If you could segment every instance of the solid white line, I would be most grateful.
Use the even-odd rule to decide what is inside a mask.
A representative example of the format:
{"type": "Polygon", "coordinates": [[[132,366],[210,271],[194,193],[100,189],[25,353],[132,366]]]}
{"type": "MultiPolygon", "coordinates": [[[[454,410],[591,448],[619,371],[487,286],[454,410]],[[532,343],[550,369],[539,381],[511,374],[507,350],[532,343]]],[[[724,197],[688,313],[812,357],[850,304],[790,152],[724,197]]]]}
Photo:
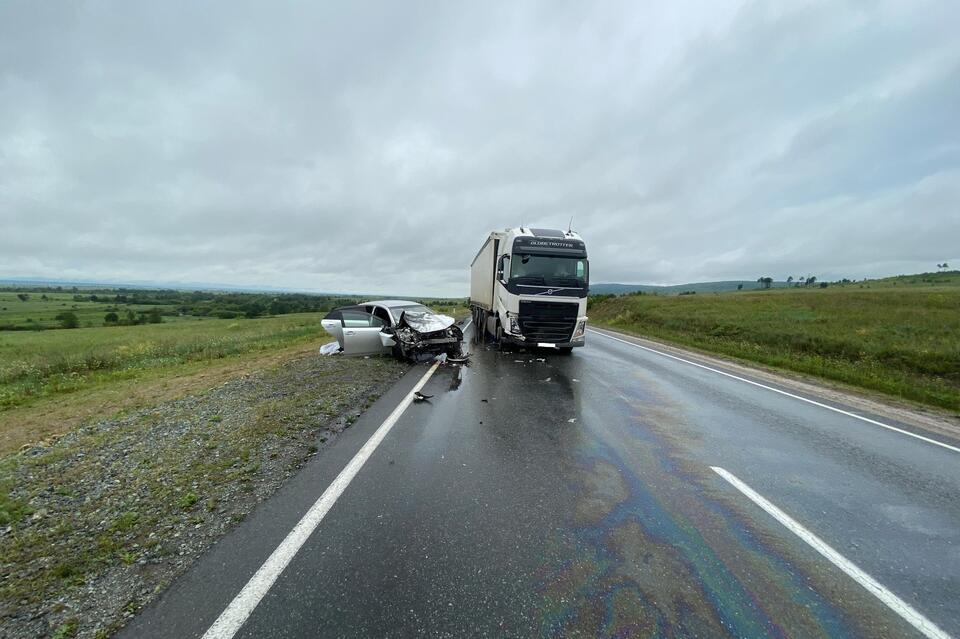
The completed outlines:
{"type": "Polygon", "coordinates": [[[724,468],[713,466],[713,470],[756,504],[839,568],[928,638],[933,639],[951,639],[949,635],[915,609],[894,594],[814,534],[808,530],[724,468]]]}
{"type": "Polygon", "coordinates": [[[242,589],[203,636],[203,639],[231,639],[239,629],[328,512],[413,400],[413,393],[421,389],[439,366],[439,362],[433,364],[334,480],[242,589]]]}
{"type": "Polygon", "coordinates": [[[799,400],[893,431],[936,445],[960,454],[960,447],[956,447],[946,443],[886,424],[861,415],[841,409],[748,379],[714,368],[620,338],[608,334],[594,329],[589,329],[593,333],[682,362],[734,379],[799,400]]]}

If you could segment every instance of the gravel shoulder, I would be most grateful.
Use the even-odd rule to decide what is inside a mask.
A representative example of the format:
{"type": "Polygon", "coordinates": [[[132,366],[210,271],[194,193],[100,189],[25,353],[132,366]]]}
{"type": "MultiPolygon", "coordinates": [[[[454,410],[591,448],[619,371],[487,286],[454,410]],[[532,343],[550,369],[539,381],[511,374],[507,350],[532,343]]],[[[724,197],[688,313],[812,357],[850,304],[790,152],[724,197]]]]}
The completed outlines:
{"type": "Polygon", "coordinates": [[[99,420],[121,411],[134,411],[216,386],[247,373],[271,368],[296,357],[315,353],[319,345],[315,339],[308,343],[303,343],[261,351],[235,354],[218,359],[183,363],[175,366],[131,371],[131,378],[122,379],[115,376],[101,384],[91,384],[81,390],[42,398],[27,405],[0,410],[0,456],[39,443],[46,446],[58,437],[92,420],[99,420]]]}
{"type": "Polygon", "coordinates": [[[301,354],[266,369],[244,375],[206,391],[163,402],[115,418],[89,421],[51,443],[30,446],[0,458],[0,637],[106,637],[119,628],[217,540],[356,419],[359,414],[408,370],[408,366],[387,358],[352,358],[301,354]]]}

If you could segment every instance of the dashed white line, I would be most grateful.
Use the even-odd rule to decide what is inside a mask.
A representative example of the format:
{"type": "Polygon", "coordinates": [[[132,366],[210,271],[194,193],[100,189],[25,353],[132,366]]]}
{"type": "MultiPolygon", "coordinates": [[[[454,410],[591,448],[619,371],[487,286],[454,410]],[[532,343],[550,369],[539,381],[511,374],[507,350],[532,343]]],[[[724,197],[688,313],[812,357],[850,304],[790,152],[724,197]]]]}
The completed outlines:
{"type": "Polygon", "coordinates": [[[413,400],[413,394],[422,389],[439,365],[438,361],[430,367],[414,387],[389,415],[318,499],[205,633],[202,639],[231,639],[247,619],[328,512],[413,400]]]}
{"type": "Polygon", "coordinates": [[[727,470],[715,466],[711,469],[779,522],[852,578],[915,628],[930,639],[951,639],[949,635],[934,623],[886,588],[822,540],[727,470]]]}
{"type": "Polygon", "coordinates": [[[875,425],[955,452],[960,454],[960,448],[946,443],[911,432],[867,417],[826,404],[770,386],[717,369],[639,344],[610,335],[590,328],[590,332],[672,359],[682,362],[783,395],[875,425]]]}

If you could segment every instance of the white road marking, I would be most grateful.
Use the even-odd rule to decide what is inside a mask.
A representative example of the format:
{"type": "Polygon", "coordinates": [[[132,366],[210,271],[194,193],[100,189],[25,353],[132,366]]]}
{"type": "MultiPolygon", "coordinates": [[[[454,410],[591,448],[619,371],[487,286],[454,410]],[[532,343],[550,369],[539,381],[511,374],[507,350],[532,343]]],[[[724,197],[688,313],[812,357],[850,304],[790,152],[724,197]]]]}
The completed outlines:
{"type": "Polygon", "coordinates": [[[812,547],[928,638],[933,639],[951,639],[951,637],[934,623],[886,588],[818,537],[728,471],[720,467],[711,466],[712,470],[737,489],[788,529],[812,547]]]}
{"type": "Polygon", "coordinates": [[[960,448],[946,443],[886,424],[858,414],[838,408],[770,386],[686,359],[604,333],[590,328],[593,333],[679,361],[734,379],[799,400],[893,431],[930,443],[960,454],[960,448]]]}
{"type": "Polygon", "coordinates": [[[226,608],[204,635],[202,639],[229,639],[234,636],[322,520],[413,400],[413,394],[422,389],[439,365],[439,361],[433,364],[328,487],[226,608]]]}

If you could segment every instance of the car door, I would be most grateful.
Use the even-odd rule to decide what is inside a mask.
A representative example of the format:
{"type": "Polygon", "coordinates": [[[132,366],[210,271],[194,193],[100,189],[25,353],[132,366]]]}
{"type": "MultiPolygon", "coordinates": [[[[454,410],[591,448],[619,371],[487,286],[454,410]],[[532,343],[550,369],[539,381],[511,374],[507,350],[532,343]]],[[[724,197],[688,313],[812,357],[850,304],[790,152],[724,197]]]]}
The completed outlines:
{"type": "Polygon", "coordinates": [[[335,337],[342,350],[343,347],[343,325],[341,313],[343,310],[338,308],[331,311],[321,320],[321,324],[328,333],[335,337]]]}
{"type": "Polygon", "coordinates": [[[385,324],[380,318],[373,315],[360,308],[351,308],[341,310],[343,338],[342,345],[344,354],[379,354],[385,349],[380,337],[380,333],[385,324]]]}
{"type": "Polygon", "coordinates": [[[364,308],[367,312],[381,319],[386,326],[394,326],[394,323],[387,308],[383,306],[375,305],[366,305],[364,308]]]}

